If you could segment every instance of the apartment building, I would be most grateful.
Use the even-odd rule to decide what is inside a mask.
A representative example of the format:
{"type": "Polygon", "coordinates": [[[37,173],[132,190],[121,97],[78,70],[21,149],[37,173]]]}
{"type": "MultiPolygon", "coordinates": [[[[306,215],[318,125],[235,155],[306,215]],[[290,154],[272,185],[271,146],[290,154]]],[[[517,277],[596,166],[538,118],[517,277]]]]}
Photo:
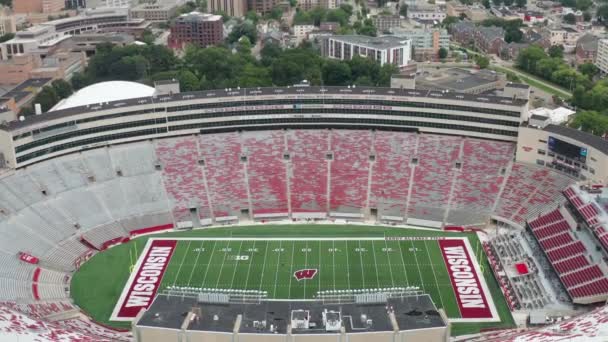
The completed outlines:
{"type": "Polygon", "coordinates": [[[223,21],[220,15],[207,14],[196,12],[192,12],[187,14],[184,14],[175,19],[171,25],[170,30],[169,45],[173,48],[182,48],[187,44],[193,44],[202,47],[219,44],[223,41],[223,21]]]}

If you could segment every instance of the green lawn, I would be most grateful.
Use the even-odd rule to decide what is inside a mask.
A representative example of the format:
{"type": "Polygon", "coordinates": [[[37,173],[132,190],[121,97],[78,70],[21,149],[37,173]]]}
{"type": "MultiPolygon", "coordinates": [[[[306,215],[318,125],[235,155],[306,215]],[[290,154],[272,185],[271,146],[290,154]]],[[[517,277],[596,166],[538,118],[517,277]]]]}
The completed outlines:
{"type": "MultiPolygon", "coordinates": [[[[444,236],[450,233],[410,229],[391,229],[367,226],[309,225],[270,225],[220,229],[204,229],[187,232],[161,234],[160,237],[233,237],[239,240],[222,241],[210,240],[184,240],[179,242],[163,279],[161,290],[170,285],[216,288],[253,289],[267,291],[270,298],[313,298],[319,290],[414,286],[418,286],[432,297],[437,306],[444,309],[449,317],[459,318],[459,311],[443,258],[435,240],[397,241],[371,240],[250,240],[249,237],[329,237],[444,236]],[[315,279],[298,282],[293,276],[294,270],[316,267],[319,271],[315,279]]],[[[148,238],[143,237],[122,245],[117,246],[95,256],[74,275],[72,282],[72,295],[77,304],[98,321],[117,327],[128,327],[129,323],[109,321],[109,317],[129,275],[131,262],[135,259],[136,250],[140,254],[148,238]]],[[[502,321],[498,323],[476,324],[453,324],[453,334],[472,333],[483,327],[513,327],[513,322],[510,313],[474,234],[467,234],[469,240],[482,263],[485,277],[502,321]]]]}

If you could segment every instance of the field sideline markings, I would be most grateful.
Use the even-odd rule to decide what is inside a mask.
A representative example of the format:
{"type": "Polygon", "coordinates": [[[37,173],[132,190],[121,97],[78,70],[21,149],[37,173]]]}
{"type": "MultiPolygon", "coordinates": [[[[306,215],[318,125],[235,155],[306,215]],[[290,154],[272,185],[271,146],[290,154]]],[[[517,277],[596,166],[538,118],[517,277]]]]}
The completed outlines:
{"type": "MultiPolygon", "coordinates": [[[[263,281],[265,270],[267,253],[268,249],[269,242],[266,242],[265,252],[263,264],[261,277],[260,280],[260,284],[258,290],[261,291],[263,283],[263,281]]],[[[255,245],[255,242],[254,243],[255,245]]]]}
{"type": "Polygon", "coordinates": [[[385,249],[388,261],[389,268],[391,277],[392,287],[395,287],[394,276],[393,276],[391,260],[390,259],[389,248],[387,243],[385,239],[385,249]]]}
{"type": "MultiPolygon", "coordinates": [[[[378,272],[378,266],[376,256],[374,241],[371,241],[372,246],[373,260],[374,258],[375,271],[377,282],[377,288],[381,288],[378,272]]],[[[393,281],[393,285],[394,287],[394,283],[393,281]]]]}
{"type": "Polygon", "coordinates": [[[215,287],[216,288],[220,287],[219,286],[219,281],[220,281],[223,268],[228,252],[229,247],[231,252],[230,242],[224,247],[224,255],[220,269],[219,273],[217,277],[217,281],[215,287]]]}
{"type": "MultiPolygon", "coordinates": [[[[435,281],[436,286],[439,294],[439,298],[442,305],[441,307],[445,310],[446,308],[442,298],[441,291],[442,293],[441,288],[438,282],[437,277],[435,271],[435,267],[431,267],[432,271],[435,281]]],[[[426,241],[425,242],[424,240],[425,248],[429,262],[433,262],[432,261],[428,247],[426,241]]],[[[452,287],[451,285],[450,283],[450,287],[452,287]]]]}
{"type": "Polygon", "coordinates": [[[401,241],[397,241],[397,244],[399,248],[402,265],[406,280],[406,283],[409,287],[409,281],[407,273],[406,266],[403,256],[403,252],[401,246],[401,241]]]}
{"type": "MultiPolygon", "coordinates": [[[[251,266],[253,263],[253,253],[255,253],[255,245],[256,241],[254,241],[253,247],[252,247],[254,252],[252,252],[252,256],[249,261],[248,272],[247,270],[246,280],[245,284],[244,289],[247,289],[248,281],[250,273],[251,267],[251,266]]],[[[263,276],[263,273],[262,274],[263,276]]]]}
{"type": "Polygon", "coordinates": [[[180,264],[174,280],[173,286],[175,286],[179,277],[184,261],[189,251],[191,243],[191,242],[192,241],[188,242],[188,246],[180,264]]]}
{"type": "Polygon", "coordinates": [[[203,288],[206,281],[206,280],[209,268],[211,267],[212,259],[215,253],[215,248],[217,244],[217,241],[214,241],[211,254],[209,258],[209,261],[205,272],[201,286],[203,288]]]}
{"type": "Polygon", "coordinates": [[[278,273],[281,257],[282,252],[281,251],[282,245],[282,241],[280,241],[279,244],[278,254],[277,263],[275,274],[275,280],[273,293],[273,297],[276,297],[276,290],[278,279],[278,273]]]}
{"type": "Polygon", "coordinates": [[[239,249],[236,255],[233,274],[231,281],[230,288],[231,289],[233,288],[235,276],[237,272],[238,266],[240,260],[236,259],[240,255],[243,243],[243,241],[247,241],[245,240],[241,240],[239,247],[239,249]]]}
{"type": "Polygon", "coordinates": [[[362,255],[362,248],[359,240],[358,244],[359,248],[359,252],[358,252],[360,256],[360,264],[362,272],[362,278],[363,288],[367,288],[365,286],[365,276],[362,255]]]}

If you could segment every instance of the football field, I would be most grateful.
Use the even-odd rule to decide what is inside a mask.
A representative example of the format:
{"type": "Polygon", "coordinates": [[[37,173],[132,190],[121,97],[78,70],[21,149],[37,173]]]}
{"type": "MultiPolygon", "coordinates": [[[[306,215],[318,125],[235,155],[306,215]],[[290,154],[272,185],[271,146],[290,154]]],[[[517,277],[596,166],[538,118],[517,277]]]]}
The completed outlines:
{"type": "Polygon", "coordinates": [[[166,233],[140,237],[97,254],[74,274],[70,290],[76,304],[98,321],[115,327],[126,328],[141,309],[149,306],[157,294],[167,291],[169,287],[192,288],[191,293],[202,291],[232,293],[238,290],[265,292],[268,299],[315,299],[320,291],[348,291],[359,294],[365,288],[375,293],[375,289],[418,287],[421,292],[428,293],[437,307],[444,310],[449,320],[453,323],[452,334],[471,333],[480,329],[513,326],[513,321],[478,239],[474,233],[453,233],[429,230],[347,225],[292,225],[248,226],[166,233]],[[484,307],[467,305],[476,302],[484,307]]]}
{"type": "Polygon", "coordinates": [[[317,299],[320,291],[336,290],[349,291],[365,289],[379,291],[399,287],[414,287],[425,293],[430,294],[437,306],[444,309],[448,317],[454,321],[487,321],[499,320],[492,299],[473,252],[465,239],[424,238],[394,239],[375,238],[316,238],[270,239],[266,238],[172,239],[149,240],[114,310],[113,317],[117,320],[127,320],[135,315],[138,307],[147,307],[152,300],[155,292],[178,288],[197,292],[201,291],[233,293],[237,290],[253,290],[264,293],[269,299],[317,299]],[[452,274],[467,278],[467,285],[475,287],[479,292],[467,292],[468,296],[457,295],[455,283],[451,278],[446,257],[442,251],[442,243],[457,243],[466,254],[457,271],[452,274]],[[474,309],[481,307],[488,309],[480,315],[471,312],[470,307],[474,309]],[[472,300],[477,300],[478,306],[471,306],[472,300]]]}

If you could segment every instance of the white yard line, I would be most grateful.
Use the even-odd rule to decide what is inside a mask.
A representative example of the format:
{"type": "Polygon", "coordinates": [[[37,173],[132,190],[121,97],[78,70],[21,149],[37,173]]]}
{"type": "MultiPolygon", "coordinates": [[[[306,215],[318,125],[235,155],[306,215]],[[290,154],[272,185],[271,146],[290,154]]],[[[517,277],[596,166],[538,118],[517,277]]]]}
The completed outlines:
{"type": "Polygon", "coordinates": [[[190,283],[192,279],[193,275],[199,260],[202,249],[203,249],[204,242],[204,240],[199,248],[199,250],[196,259],[191,271],[188,282],[187,281],[187,286],[190,286],[190,283]]]}
{"type": "Polygon", "coordinates": [[[321,291],[321,267],[322,263],[321,248],[321,241],[319,241],[319,266],[318,270],[319,276],[318,275],[319,282],[319,286],[318,290],[321,291]]]}
{"type": "Polygon", "coordinates": [[[202,282],[201,287],[204,287],[205,282],[207,277],[208,271],[211,266],[211,262],[213,257],[215,253],[215,248],[217,244],[217,240],[216,242],[215,240],[212,249],[212,251],[209,258],[207,268],[205,272],[204,277],[202,282]]]}
{"type": "Polygon", "coordinates": [[[424,241],[425,247],[425,248],[429,262],[431,265],[432,272],[434,277],[436,286],[439,294],[439,298],[441,303],[441,307],[445,309],[445,306],[443,302],[441,292],[441,288],[438,282],[434,268],[434,266],[432,263],[432,259],[430,256],[430,255],[426,241],[424,241]]]}
{"type": "Polygon", "coordinates": [[[219,281],[220,281],[223,268],[226,258],[226,257],[228,253],[228,249],[230,244],[228,242],[224,248],[224,255],[220,269],[219,273],[217,277],[217,281],[215,287],[215,288],[219,288],[219,281]]]}
{"type": "MultiPolygon", "coordinates": [[[[308,249],[308,241],[306,241],[305,244],[305,263],[304,268],[307,268],[308,249]]],[[[304,281],[304,299],[306,299],[306,287],[307,283],[305,279],[304,281]]]]}
{"type": "Polygon", "coordinates": [[[288,297],[286,298],[291,298],[291,287],[293,275],[293,260],[295,252],[295,243],[292,243],[292,252],[290,270],[289,282],[288,297]]]}
{"type": "Polygon", "coordinates": [[[188,254],[191,243],[190,241],[186,249],[186,252],[183,257],[178,268],[178,272],[176,274],[173,284],[173,286],[175,286],[183,265],[185,259],[188,254]]]}
{"type": "MultiPolygon", "coordinates": [[[[346,241],[346,250],[345,250],[347,262],[346,264],[347,270],[347,275],[348,287],[349,291],[351,289],[350,276],[350,265],[349,260],[348,245],[348,241],[346,241]]],[[[335,276],[335,269],[334,271],[334,278],[335,276]]],[[[334,264],[334,269],[335,267],[335,262],[334,264]]]]}
{"type": "MultiPolygon", "coordinates": [[[[231,281],[230,288],[231,290],[233,288],[235,276],[237,272],[238,266],[238,265],[241,260],[239,260],[235,259],[234,269],[233,274],[231,281]]],[[[240,256],[240,252],[242,247],[243,241],[242,239],[239,246],[239,249],[236,255],[236,257],[240,256]]]]}
{"type": "Polygon", "coordinates": [[[256,242],[254,240],[254,244],[252,248],[253,248],[254,252],[253,251],[251,257],[249,261],[250,261],[248,268],[247,274],[246,276],[246,280],[245,284],[244,289],[247,289],[248,281],[250,273],[252,262],[253,264],[253,253],[255,253],[255,244],[256,242]]]}
{"type": "Polygon", "coordinates": [[[377,288],[381,288],[381,285],[379,279],[378,271],[378,267],[376,255],[374,243],[374,241],[372,241],[372,250],[375,267],[375,271],[377,282],[377,288]]]}
{"type": "Polygon", "coordinates": [[[391,279],[392,287],[395,287],[394,276],[393,276],[391,260],[390,259],[389,248],[387,243],[385,239],[385,247],[388,260],[390,273],[391,279]]]}
{"type": "Polygon", "coordinates": [[[419,265],[418,260],[416,254],[416,248],[412,241],[410,241],[412,246],[416,264],[420,278],[421,285],[426,293],[428,293],[424,285],[424,281],[422,275],[419,265]]]}
{"type": "Polygon", "coordinates": [[[365,287],[365,279],[364,266],[362,256],[362,251],[360,242],[358,242],[359,250],[360,260],[360,264],[362,272],[362,283],[364,289],[365,287]]]}
{"type": "Polygon", "coordinates": [[[403,256],[403,252],[402,250],[400,241],[397,241],[397,245],[399,246],[399,250],[402,262],[403,271],[406,279],[406,286],[410,286],[409,281],[407,274],[407,271],[405,266],[405,262],[403,256]]]}
{"type": "Polygon", "coordinates": [[[336,269],[335,260],[335,256],[336,252],[335,243],[336,242],[332,241],[332,247],[333,251],[332,256],[333,276],[333,288],[335,291],[336,287],[336,276],[335,267],[336,269]]]}
{"type": "Polygon", "coordinates": [[[258,290],[261,291],[263,284],[263,280],[265,272],[266,260],[267,252],[269,243],[268,242],[266,243],[264,259],[263,264],[262,274],[260,280],[260,284],[258,290]]]}
{"type": "Polygon", "coordinates": [[[275,273],[275,279],[273,293],[273,297],[277,298],[276,297],[276,289],[278,281],[278,277],[280,261],[281,255],[282,241],[280,241],[279,246],[277,262],[275,273]]]}

